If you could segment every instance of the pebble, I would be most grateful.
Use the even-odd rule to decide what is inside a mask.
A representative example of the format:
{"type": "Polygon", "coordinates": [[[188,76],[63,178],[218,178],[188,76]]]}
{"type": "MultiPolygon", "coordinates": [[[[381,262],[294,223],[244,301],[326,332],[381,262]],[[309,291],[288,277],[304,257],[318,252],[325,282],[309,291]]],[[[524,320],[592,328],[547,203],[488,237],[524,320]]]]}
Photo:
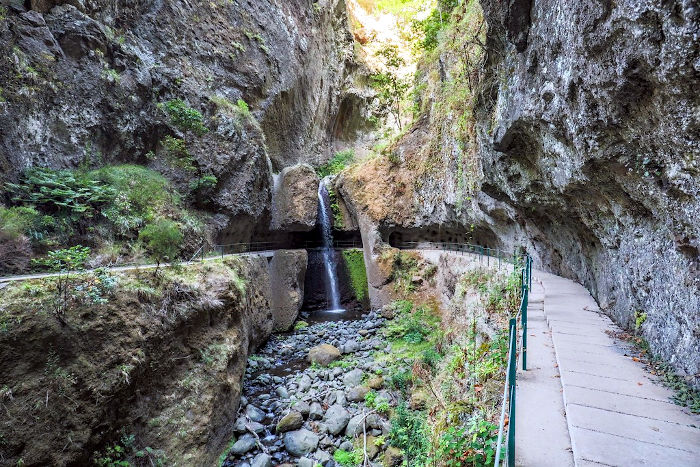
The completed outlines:
{"type": "MultiPolygon", "coordinates": [[[[362,434],[364,418],[368,436],[388,435],[391,425],[385,417],[375,414],[365,417],[364,398],[369,389],[362,381],[368,376],[367,383],[378,389],[382,387],[382,374],[386,375],[389,369],[374,361],[374,350],[390,348],[379,329],[386,320],[373,312],[358,320],[318,323],[286,335],[273,335],[265,346],[250,360],[245,373],[241,406],[245,408],[245,415],[238,418],[233,425],[235,431],[241,435],[237,451],[232,450],[226,465],[257,467],[280,465],[307,467],[336,465],[331,455],[338,447],[349,452],[354,449],[353,441],[345,437],[362,434]],[[350,369],[336,364],[331,368],[305,365],[302,369],[289,371],[306,360],[309,349],[331,344],[347,355],[344,360],[356,362],[350,369]],[[259,435],[268,452],[262,452],[245,425],[259,435]]],[[[388,388],[377,392],[394,406],[397,399],[388,388]]]]}

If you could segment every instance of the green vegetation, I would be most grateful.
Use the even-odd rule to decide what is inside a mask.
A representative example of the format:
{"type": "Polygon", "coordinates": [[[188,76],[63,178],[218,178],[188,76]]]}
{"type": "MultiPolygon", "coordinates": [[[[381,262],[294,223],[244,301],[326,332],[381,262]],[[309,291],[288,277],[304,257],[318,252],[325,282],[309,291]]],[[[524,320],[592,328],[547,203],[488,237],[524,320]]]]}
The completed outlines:
{"type": "Polygon", "coordinates": [[[337,449],[334,453],[333,459],[340,465],[344,467],[352,467],[363,464],[364,456],[362,450],[358,449],[349,452],[342,449],[337,449]]]}
{"type": "Polygon", "coordinates": [[[372,85],[377,92],[382,106],[386,108],[394,117],[400,131],[402,131],[402,102],[410,86],[409,82],[400,76],[399,71],[405,64],[404,59],[399,56],[397,45],[388,44],[380,49],[377,53],[377,57],[381,59],[386,71],[372,74],[370,77],[372,85]]]}
{"type": "Polygon", "coordinates": [[[167,219],[160,219],[146,225],[139,235],[139,239],[147,245],[152,257],[157,263],[156,273],[162,262],[173,261],[177,259],[183,239],[183,235],[177,223],[167,219]]]}
{"type": "Polygon", "coordinates": [[[423,34],[423,38],[419,45],[427,50],[432,50],[436,48],[439,42],[438,37],[439,33],[450,24],[449,18],[451,13],[459,3],[459,0],[438,0],[435,8],[427,18],[421,21],[417,21],[414,25],[415,28],[420,30],[423,34]]]}
{"type": "Polygon", "coordinates": [[[337,153],[326,163],[317,168],[316,171],[320,178],[339,173],[349,165],[354,159],[354,150],[348,149],[337,153]]]}
{"type": "Polygon", "coordinates": [[[329,195],[330,207],[332,212],[333,218],[333,228],[338,229],[342,229],[344,225],[342,211],[341,211],[336,192],[332,189],[328,190],[329,195]]]}
{"type": "Polygon", "coordinates": [[[343,251],[343,257],[350,277],[350,281],[356,298],[359,302],[366,300],[369,296],[363,250],[359,249],[348,249],[343,251]]]}
{"type": "Polygon", "coordinates": [[[35,167],[25,171],[22,182],[17,184],[9,183],[6,186],[13,202],[23,205],[37,206],[48,214],[56,214],[76,220],[82,217],[93,217],[97,209],[116,194],[108,187],[96,180],[93,173],[81,171],[57,170],[35,167]]]}
{"type": "Polygon", "coordinates": [[[49,252],[47,259],[33,260],[34,263],[40,266],[46,267],[49,271],[59,273],[54,283],[53,313],[60,322],[65,324],[65,314],[71,301],[75,298],[72,293],[75,288],[75,279],[74,272],[84,270],[85,266],[90,254],[89,248],[78,245],[67,249],[57,250],[49,252]]]}
{"type": "MultiPolygon", "coordinates": [[[[388,307],[395,317],[388,322],[383,331],[391,345],[391,352],[376,351],[374,358],[388,366],[386,383],[401,393],[403,400],[391,413],[392,428],[389,441],[391,445],[402,450],[409,466],[441,465],[454,466],[468,465],[483,466],[492,464],[497,442],[497,421],[507,355],[507,319],[516,313],[519,303],[517,275],[475,269],[464,274],[457,282],[450,312],[440,312],[436,301],[415,290],[402,295],[412,299],[397,300],[388,307]],[[477,324],[477,315],[495,328],[494,332],[484,333],[477,324]],[[466,314],[472,319],[465,319],[464,302],[473,302],[466,314]],[[466,301],[467,292],[474,297],[466,301]],[[410,398],[412,410],[407,405],[410,398]]],[[[393,251],[384,261],[395,268],[391,280],[403,281],[408,273],[424,272],[428,266],[418,257],[393,251]]],[[[389,411],[375,392],[368,392],[364,404],[378,411],[389,411]]]]}
{"type": "Polygon", "coordinates": [[[416,291],[418,285],[413,279],[426,280],[431,281],[437,270],[434,265],[429,264],[420,258],[416,253],[393,249],[387,249],[380,257],[379,262],[388,270],[390,279],[394,284],[394,291],[408,295],[416,291]]]}
{"type": "Polygon", "coordinates": [[[203,122],[203,115],[198,111],[190,107],[183,101],[179,99],[175,99],[159,104],[159,108],[164,109],[173,124],[183,131],[191,131],[198,136],[202,136],[209,131],[203,122]]]}
{"type": "MultiPolygon", "coordinates": [[[[0,208],[0,244],[12,241],[17,252],[27,256],[32,255],[32,250],[43,251],[54,249],[58,246],[74,244],[88,233],[97,241],[103,241],[111,246],[111,257],[118,257],[122,253],[139,255],[138,237],[141,230],[148,224],[161,219],[177,220],[180,231],[199,232],[202,227],[201,222],[188,211],[182,208],[180,196],[173,190],[168,180],[158,173],[141,166],[131,165],[119,165],[93,170],[82,168],[75,170],[55,170],[44,168],[29,168],[18,182],[5,185],[14,206],[0,208]],[[21,240],[32,244],[23,250],[21,240]]],[[[205,179],[204,183],[209,184],[211,180],[205,179]]]]}
{"type": "Polygon", "coordinates": [[[146,465],[158,467],[168,465],[168,460],[164,453],[160,450],[156,450],[150,447],[146,447],[142,449],[137,449],[136,444],[135,435],[123,433],[118,442],[106,447],[103,451],[93,453],[93,464],[100,467],[129,467],[133,465],[146,465]]]}
{"type": "Polygon", "coordinates": [[[308,323],[302,320],[298,320],[294,325],[294,330],[297,331],[301,330],[308,327],[309,325],[308,323]]]}
{"type": "Polygon", "coordinates": [[[408,409],[405,403],[400,403],[396,409],[394,416],[391,420],[392,426],[390,434],[391,440],[391,444],[403,450],[407,458],[407,465],[412,466],[418,466],[423,465],[427,462],[430,445],[429,438],[429,431],[424,414],[408,409]]]}
{"type": "Polygon", "coordinates": [[[469,427],[451,427],[440,436],[437,451],[437,458],[442,459],[445,465],[451,467],[460,467],[465,465],[482,466],[488,466],[493,464],[497,443],[497,436],[498,426],[475,416],[471,421],[469,427]]]}

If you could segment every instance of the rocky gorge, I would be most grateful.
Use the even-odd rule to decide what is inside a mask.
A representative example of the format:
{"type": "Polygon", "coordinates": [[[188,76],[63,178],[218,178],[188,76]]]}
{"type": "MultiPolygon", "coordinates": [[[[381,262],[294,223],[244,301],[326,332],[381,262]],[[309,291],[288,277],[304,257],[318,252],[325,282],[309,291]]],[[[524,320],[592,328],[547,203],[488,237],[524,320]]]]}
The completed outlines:
{"type": "Polygon", "coordinates": [[[439,465],[459,450],[474,465],[490,464],[507,346],[503,332],[518,306],[519,280],[500,255],[515,263],[528,254],[535,267],[583,283],[606,313],[676,372],[682,384],[700,389],[700,103],[700,9],[692,0],[401,0],[173,0],[0,0],[0,414],[0,465],[207,465],[266,466],[439,465]],[[432,241],[468,243],[499,250],[499,270],[470,256],[420,250],[432,241]],[[337,304],[330,305],[330,285],[337,286],[337,304]],[[52,275],[19,279],[10,276],[28,273],[52,275]],[[474,446],[454,445],[474,436],[474,446]]]}

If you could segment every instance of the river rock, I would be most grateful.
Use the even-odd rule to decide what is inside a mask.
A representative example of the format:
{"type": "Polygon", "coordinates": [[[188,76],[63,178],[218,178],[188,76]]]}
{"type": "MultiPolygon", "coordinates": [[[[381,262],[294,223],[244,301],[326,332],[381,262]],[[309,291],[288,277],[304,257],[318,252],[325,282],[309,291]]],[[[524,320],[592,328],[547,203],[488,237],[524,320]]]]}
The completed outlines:
{"type": "Polygon", "coordinates": [[[300,401],[293,404],[292,403],[292,408],[303,415],[305,417],[309,415],[310,408],[310,404],[308,402],[304,401],[300,401]]]}
{"type": "Polygon", "coordinates": [[[363,432],[363,421],[366,417],[362,414],[358,414],[350,419],[346,427],[345,435],[351,438],[353,438],[357,436],[363,432]]]}
{"type": "Polygon", "coordinates": [[[341,405],[336,404],[328,408],[324,417],[324,422],[328,427],[329,432],[334,435],[337,435],[345,429],[351,417],[350,413],[341,405]]]}
{"type": "Polygon", "coordinates": [[[254,406],[250,404],[246,408],[246,416],[252,421],[256,422],[260,422],[264,420],[265,416],[265,412],[254,406]]]}
{"type": "Polygon", "coordinates": [[[284,437],[284,444],[287,451],[294,456],[302,456],[311,452],[317,448],[319,441],[319,437],[314,433],[306,429],[301,429],[299,430],[287,432],[284,437]]]}
{"type": "Polygon", "coordinates": [[[308,390],[311,386],[312,385],[312,381],[310,377],[306,374],[304,374],[301,378],[298,383],[298,389],[300,392],[304,392],[308,390]]]}
{"type": "Polygon", "coordinates": [[[383,467],[397,467],[403,464],[404,457],[403,452],[399,449],[390,445],[386,450],[384,455],[383,467]]]}
{"type": "Polygon", "coordinates": [[[259,453],[253,460],[250,467],[272,467],[272,458],[269,454],[263,453],[259,453]]]}
{"type": "Polygon", "coordinates": [[[340,358],[341,354],[339,350],[335,347],[329,344],[321,344],[321,345],[314,347],[309,350],[308,358],[311,363],[315,363],[322,366],[327,366],[334,361],[340,358]]]}
{"type": "Polygon", "coordinates": [[[380,375],[376,377],[372,378],[367,381],[367,386],[372,389],[377,390],[381,389],[383,385],[383,379],[380,375]]]}
{"type": "Polygon", "coordinates": [[[365,386],[357,386],[347,391],[346,396],[347,400],[353,402],[359,402],[364,401],[366,394],[369,392],[369,388],[365,386]]]}
{"type": "Polygon", "coordinates": [[[374,459],[381,450],[381,447],[377,445],[376,440],[377,442],[377,437],[373,436],[367,436],[366,448],[367,454],[370,459],[374,459]]]}
{"type": "Polygon", "coordinates": [[[332,460],[332,456],[327,452],[320,449],[314,453],[314,456],[317,460],[319,462],[323,465],[327,462],[332,460]]]}
{"type": "Polygon", "coordinates": [[[323,418],[324,411],[320,403],[316,402],[314,402],[310,405],[309,418],[311,420],[319,420],[323,418]]]}
{"type": "Polygon", "coordinates": [[[350,340],[341,345],[341,347],[342,353],[345,354],[354,353],[360,350],[361,346],[360,343],[354,340],[350,340]]]}
{"type": "Polygon", "coordinates": [[[230,451],[237,455],[242,455],[246,453],[252,449],[256,446],[256,440],[254,436],[250,434],[247,434],[240,437],[234,444],[230,451]]]}
{"type": "Polygon", "coordinates": [[[356,368],[348,372],[343,378],[343,382],[345,386],[352,388],[360,385],[362,381],[363,373],[361,369],[356,368]]]}
{"type": "Polygon", "coordinates": [[[276,426],[276,430],[278,433],[282,433],[299,429],[303,424],[303,417],[301,413],[296,411],[292,411],[281,419],[276,426]]]}

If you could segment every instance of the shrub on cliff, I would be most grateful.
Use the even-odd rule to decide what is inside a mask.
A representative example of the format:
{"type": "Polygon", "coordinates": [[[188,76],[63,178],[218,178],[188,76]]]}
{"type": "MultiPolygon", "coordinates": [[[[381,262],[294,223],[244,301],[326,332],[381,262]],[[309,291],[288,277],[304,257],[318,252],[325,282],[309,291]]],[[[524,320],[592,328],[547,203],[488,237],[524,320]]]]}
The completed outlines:
{"type": "Polygon", "coordinates": [[[316,171],[320,178],[323,178],[329,175],[334,175],[340,172],[352,162],[355,155],[353,149],[348,149],[344,151],[338,152],[326,163],[317,168],[316,171]]]}
{"type": "Polygon", "coordinates": [[[170,261],[174,261],[178,256],[184,237],[177,223],[173,221],[165,219],[159,219],[145,226],[139,235],[139,239],[146,245],[157,265],[156,272],[157,272],[162,262],[170,261]]]}
{"type": "Polygon", "coordinates": [[[209,131],[203,122],[203,117],[201,113],[187,105],[185,102],[179,99],[174,99],[169,101],[159,104],[159,108],[163,109],[167,114],[173,124],[183,131],[191,131],[200,137],[209,131]]]}

